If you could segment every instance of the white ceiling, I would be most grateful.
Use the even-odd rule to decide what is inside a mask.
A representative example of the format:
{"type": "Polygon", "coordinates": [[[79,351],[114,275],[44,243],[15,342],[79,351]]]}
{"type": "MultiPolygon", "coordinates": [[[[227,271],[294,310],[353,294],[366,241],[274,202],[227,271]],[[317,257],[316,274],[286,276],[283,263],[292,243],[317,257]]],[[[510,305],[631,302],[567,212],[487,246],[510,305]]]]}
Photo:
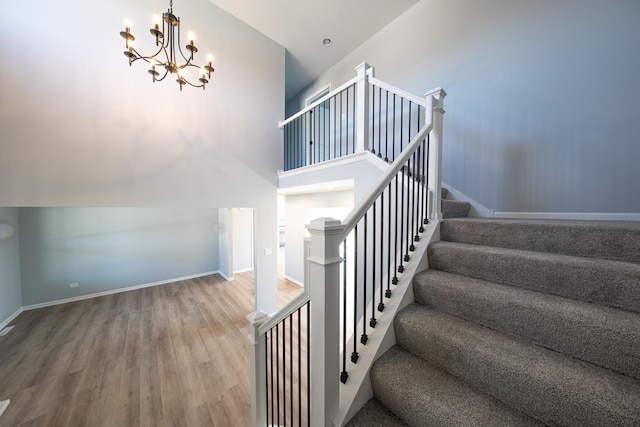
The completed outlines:
{"type": "Polygon", "coordinates": [[[248,24],[286,48],[286,95],[287,99],[294,95],[314,80],[321,74],[413,5],[420,0],[324,0],[320,1],[302,0],[209,0],[214,4],[248,24]],[[323,46],[322,41],[325,37],[332,38],[333,44],[329,47],[323,46]]]}

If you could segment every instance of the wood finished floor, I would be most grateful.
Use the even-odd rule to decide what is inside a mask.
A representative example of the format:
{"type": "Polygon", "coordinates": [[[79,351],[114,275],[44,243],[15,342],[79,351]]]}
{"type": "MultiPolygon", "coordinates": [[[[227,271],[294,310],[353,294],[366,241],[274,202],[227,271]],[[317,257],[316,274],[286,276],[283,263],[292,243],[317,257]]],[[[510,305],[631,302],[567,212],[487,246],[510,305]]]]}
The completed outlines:
{"type": "MultiPolygon", "coordinates": [[[[13,323],[15,329],[0,339],[0,400],[11,399],[11,403],[2,417],[2,426],[115,426],[190,426],[250,426],[250,356],[246,315],[253,310],[253,272],[235,274],[235,281],[228,282],[216,275],[24,312],[13,323]]],[[[282,307],[301,290],[299,286],[280,278],[278,307],[282,307]]]]}

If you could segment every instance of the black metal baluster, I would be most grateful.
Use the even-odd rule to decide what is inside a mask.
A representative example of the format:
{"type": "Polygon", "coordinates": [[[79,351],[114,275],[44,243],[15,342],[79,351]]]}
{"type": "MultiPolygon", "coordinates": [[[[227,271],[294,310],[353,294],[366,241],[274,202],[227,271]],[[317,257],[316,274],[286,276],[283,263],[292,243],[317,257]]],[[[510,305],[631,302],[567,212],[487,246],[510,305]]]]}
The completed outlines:
{"type": "Polygon", "coordinates": [[[310,407],[311,407],[310,402],[310,398],[311,394],[310,393],[310,328],[310,301],[307,304],[307,314],[306,318],[307,328],[307,426],[311,425],[310,418],[311,420],[310,407]]]}
{"type": "MultiPolygon", "coordinates": [[[[414,241],[413,240],[417,233],[415,228],[416,222],[413,216],[413,212],[415,211],[415,195],[416,177],[417,179],[416,170],[416,151],[414,150],[412,157],[412,162],[413,172],[410,177],[411,195],[411,223],[410,221],[411,226],[409,230],[408,240],[412,241],[409,248],[410,251],[415,251],[414,241]]],[[[409,218],[409,215],[406,216],[409,218]]]]}
{"type": "Polygon", "coordinates": [[[407,172],[403,174],[403,192],[406,186],[407,192],[407,197],[405,198],[403,193],[403,212],[406,204],[406,210],[407,214],[405,217],[404,212],[402,218],[405,220],[406,228],[405,252],[403,259],[406,263],[410,260],[409,253],[409,242],[411,238],[409,227],[409,215],[410,209],[409,204],[410,198],[408,176],[407,181],[405,186],[405,175],[409,174],[408,169],[410,165],[410,159],[406,162],[407,172]]]}
{"type": "Polygon", "coordinates": [[[377,88],[379,89],[378,104],[378,153],[378,157],[381,158],[382,157],[381,152],[381,119],[382,121],[381,112],[381,106],[382,88],[377,88]]]}
{"type": "Polygon", "coordinates": [[[335,95],[332,99],[333,101],[333,156],[332,158],[334,159],[338,157],[337,144],[336,146],[338,139],[336,133],[336,131],[338,128],[336,121],[338,110],[337,104],[338,100],[335,95]]]}
{"type": "Polygon", "coordinates": [[[393,97],[393,126],[392,133],[393,131],[392,142],[392,157],[391,161],[393,162],[395,159],[395,149],[396,143],[395,139],[396,131],[396,96],[394,92],[393,97]]]}
{"type": "Polygon", "coordinates": [[[423,151],[423,155],[425,159],[424,161],[425,165],[425,181],[423,190],[424,192],[423,216],[423,224],[428,224],[428,216],[427,212],[428,200],[428,179],[427,177],[429,173],[428,160],[428,156],[427,152],[429,149],[430,138],[428,133],[426,139],[425,147],[423,151]]]}
{"type": "MultiPolygon", "coordinates": [[[[271,392],[267,391],[267,392],[270,397],[269,401],[271,402],[271,409],[270,413],[271,417],[271,424],[273,424],[274,418],[274,392],[273,394],[274,386],[274,380],[273,375],[274,371],[273,366],[273,334],[272,330],[268,330],[268,337],[270,344],[270,354],[269,356],[270,368],[269,372],[270,376],[270,384],[271,392]]],[[[268,412],[267,417],[269,420],[269,414],[268,412]]],[[[266,408],[269,413],[269,407],[266,408]]]]}
{"type": "Polygon", "coordinates": [[[422,178],[423,169],[422,158],[422,141],[417,149],[417,153],[418,165],[417,164],[418,171],[416,175],[417,183],[418,186],[417,191],[417,198],[418,196],[417,204],[415,207],[415,220],[418,231],[414,237],[415,242],[420,242],[420,237],[419,233],[421,233],[424,231],[420,215],[422,203],[422,193],[421,189],[423,179],[422,178]]]}
{"type": "Polygon", "coordinates": [[[355,83],[353,86],[352,84],[353,92],[353,100],[352,104],[353,110],[353,122],[352,143],[352,154],[356,152],[356,132],[357,124],[356,107],[356,103],[355,94],[356,88],[355,83]]]}
{"type": "Polygon", "coordinates": [[[346,337],[347,325],[347,278],[347,241],[346,238],[343,242],[343,308],[342,331],[342,357],[343,369],[341,373],[340,380],[342,383],[346,383],[348,376],[346,365],[347,339],[346,337]]]}
{"type": "Polygon", "coordinates": [[[370,326],[371,328],[375,328],[377,324],[376,315],[376,307],[375,303],[376,297],[376,237],[376,230],[377,226],[376,219],[376,202],[374,201],[372,208],[373,215],[372,222],[372,284],[371,290],[372,292],[372,300],[370,326]]]}
{"type": "Polygon", "coordinates": [[[400,154],[404,149],[404,98],[401,97],[400,100],[400,129],[399,127],[400,133],[400,145],[398,154],[400,154]]]}
{"type": "Polygon", "coordinates": [[[357,341],[356,337],[357,333],[357,296],[358,282],[357,278],[358,266],[358,239],[357,232],[358,224],[354,228],[354,301],[353,324],[353,336],[354,350],[351,356],[351,362],[356,363],[359,357],[357,350],[357,341]]]}
{"type": "Polygon", "coordinates": [[[302,391],[301,393],[302,387],[302,378],[301,355],[302,348],[301,339],[301,308],[297,309],[298,319],[298,378],[298,421],[299,421],[298,425],[301,426],[302,424],[302,391]]]}
{"type": "Polygon", "coordinates": [[[400,264],[398,268],[398,272],[401,273],[404,271],[403,261],[407,261],[402,256],[402,249],[404,241],[404,217],[405,219],[404,213],[405,199],[404,195],[405,191],[404,192],[405,186],[405,165],[403,165],[401,169],[401,174],[402,178],[401,189],[400,205],[401,211],[399,219],[400,225],[400,264]]]}
{"type": "Polygon", "coordinates": [[[391,284],[397,285],[398,281],[397,272],[401,272],[398,263],[398,258],[402,259],[401,258],[401,250],[398,248],[401,247],[401,241],[399,246],[398,243],[398,238],[399,234],[398,229],[399,224],[401,223],[399,219],[399,199],[398,201],[399,190],[398,186],[400,180],[396,173],[395,182],[395,229],[394,256],[394,277],[391,284]]]}
{"type": "Polygon", "coordinates": [[[315,147],[314,151],[315,159],[314,164],[322,162],[320,155],[320,150],[322,142],[320,136],[321,129],[320,116],[320,107],[316,105],[315,109],[314,122],[314,135],[315,147]]]}
{"type": "Polygon", "coordinates": [[[379,300],[378,309],[379,312],[383,312],[385,307],[383,300],[383,290],[384,286],[383,281],[384,254],[384,194],[386,190],[384,188],[381,194],[380,213],[380,267],[379,271],[380,275],[379,300]]]}
{"type": "Polygon", "coordinates": [[[371,140],[370,142],[371,152],[376,155],[375,144],[375,87],[372,85],[370,85],[372,94],[372,100],[369,113],[370,112],[372,117],[371,140]]]}
{"type": "Polygon", "coordinates": [[[339,156],[342,157],[342,147],[343,123],[342,114],[343,116],[343,95],[344,91],[343,91],[339,93],[340,99],[340,131],[339,156]]]}
{"type": "Polygon", "coordinates": [[[290,346],[289,350],[290,360],[290,380],[289,378],[290,384],[290,423],[293,427],[294,421],[293,409],[294,407],[294,399],[293,394],[294,390],[293,357],[293,313],[291,313],[289,317],[290,337],[290,346]]]}
{"type": "Polygon", "coordinates": [[[367,230],[368,224],[368,211],[364,215],[364,241],[363,274],[363,302],[362,306],[363,312],[362,311],[363,325],[363,332],[360,340],[363,345],[366,345],[368,340],[368,336],[366,332],[366,321],[367,291],[367,272],[368,248],[368,244],[367,240],[368,234],[367,230]]]}
{"type": "Polygon", "coordinates": [[[313,165],[314,164],[313,153],[313,148],[314,150],[313,143],[313,112],[311,109],[309,112],[309,151],[310,149],[309,156],[309,165],[313,165]]]}
{"type": "Polygon", "coordinates": [[[388,145],[388,135],[389,113],[389,92],[385,91],[386,95],[385,96],[386,107],[385,114],[385,161],[389,163],[388,152],[389,154],[388,145]]]}
{"type": "Polygon", "coordinates": [[[277,422],[277,425],[280,425],[280,369],[279,346],[279,324],[275,325],[276,333],[276,345],[275,343],[276,349],[276,370],[277,368],[276,377],[276,404],[277,414],[276,418],[277,422]]]}
{"type": "MultiPolygon", "coordinates": [[[[391,181],[388,185],[389,196],[388,209],[389,219],[387,251],[387,288],[385,292],[385,297],[390,298],[392,293],[390,288],[391,280],[391,258],[392,248],[391,244],[392,214],[392,192],[391,181]]],[[[395,275],[395,268],[394,270],[394,277],[395,275]]],[[[396,280],[395,276],[393,280],[396,280]]]]}
{"type": "MultiPolygon", "coordinates": [[[[416,161],[416,154],[415,149],[411,156],[413,160],[409,159],[408,161],[410,165],[408,178],[409,178],[408,189],[411,188],[411,193],[407,195],[410,197],[407,203],[408,207],[407,216],[407,241],[410,242],[409,251],[415,251],[415,247],[413,243],[414,229],[414,224],[415,222],[412,217],[415,206],[415,195],[416,161]]],[[[408,129],[409,133],[408,140],[410,141],[412,137],[412,128],[411,124],[412,114],[412,108],[413,102],[409,101],[409,120],[408,129]]]]}

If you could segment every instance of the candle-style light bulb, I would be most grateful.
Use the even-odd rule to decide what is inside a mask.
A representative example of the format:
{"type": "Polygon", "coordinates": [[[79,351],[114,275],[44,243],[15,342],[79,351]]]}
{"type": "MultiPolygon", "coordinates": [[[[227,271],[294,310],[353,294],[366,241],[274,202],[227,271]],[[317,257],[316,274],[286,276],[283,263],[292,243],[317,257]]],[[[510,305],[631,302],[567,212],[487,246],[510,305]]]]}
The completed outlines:
{"type": "Polygon", "coordinates": [[[158,15],[154,15],[153,18],[153,22],[156,29],[160,28],[159,27],[160,21],[160,19],[158,15]]]}
{"type": "Polygon", "coordinates": [[[212,65],[213,60],[213,58],[214,60],[213,55],[209,54],[207,57],[207,61],[209,62],[209,65],[212,65]]]}
{"type": "Polygon", "coordinates": [[[190,44],[192,45],[196,44],[194,42],[195,38],[195,34],[193,32],[189,32],[188,35],[189,41],[190,39],[190,44]]]}

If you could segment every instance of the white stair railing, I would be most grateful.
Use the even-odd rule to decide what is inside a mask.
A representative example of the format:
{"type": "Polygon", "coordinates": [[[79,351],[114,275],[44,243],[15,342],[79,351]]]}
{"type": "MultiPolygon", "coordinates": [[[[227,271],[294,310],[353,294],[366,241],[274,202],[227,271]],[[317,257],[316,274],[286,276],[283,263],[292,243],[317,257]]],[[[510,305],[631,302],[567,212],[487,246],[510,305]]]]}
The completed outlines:
{"type": "MultiPolygon", "coordinates": [[[[366,352],[368,315],[370,311],[369,332],[376,327],[376,307],[383,312],[385,299],[392,298],[391,284],[396,284],[410,258],[414,247],[429,220],[439,221],[442,217],[440,206],[442,127],[444,89],[434,89],[420,99],[374,78],[372,69],[365,63],[358,67],[359,74],[354,84],[364,84],[364,90],[356,90],[358,102],[366,113],[358,112],[357,145],[383,156],[393,154],[394,159],[389,168],[344,221],[327,218],[314,219],[307,227],[311,236],[307,257],[308,278],[304,293],[282,310],[270,316],[260,312],[248,316],[252,346],[252,421],[254,426],[279,425],[299,425],[330,426],[335,423],[340,404],[341,391],[340,382],[349,381],[347,355],[354,345],[350,363],[357,363],[359,352],[366,352]],[[400,125],[391,132],[400,139],[389,142],[390,132],[380,130],[393,121],[391,111],[400,125]],[[287,352],[287,344],[296,351],[293,343],[297,338],[302,348],[297,349],[297,359],[287,352]],[[386,108],[382,121],[382,109],[374,107],[384,103],[393,103],[393,109],[386,108]],[[283,352],[272,350],[284,341],[283,352]],[[359,327],[365,328],[358,344],[359,327]],[[353,304],[353,310],[347,310],[347,300],[353,304]],[[297,313],[298,325],[294,325],[293,313],[297,313]],[[306,311],[307,318],[302,317],[299,310],[306,311]],[[370,256],[373,264],[365,264],[370,256]],[[348,332],[347,324],[355,326],[348,332]],[[295,364],[296,359],[307,360],[295,364]]],[[[289,120],[301,117],[336,94],[332,92],[289,120]]],[[[355,81],[349,81],[336,92],[352,86],[355,81]]]]}

